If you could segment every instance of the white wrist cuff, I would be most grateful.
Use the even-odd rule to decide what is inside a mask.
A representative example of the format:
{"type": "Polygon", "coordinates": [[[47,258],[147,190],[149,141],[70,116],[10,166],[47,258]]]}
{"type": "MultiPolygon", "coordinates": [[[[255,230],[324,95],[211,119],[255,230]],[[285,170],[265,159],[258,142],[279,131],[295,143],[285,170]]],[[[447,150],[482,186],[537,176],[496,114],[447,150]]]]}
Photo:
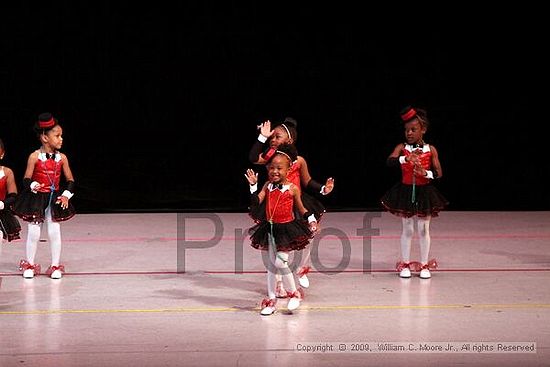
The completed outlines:
{"type": "Polygon", "coordinates": [[[253,185],[249,185],[250,187],[249,186],[250,190],[251,195],[252,194],[256,192],[258,187],[257,183],[253,185]]]}
{"type": "Polygon", "coordinates": [[[261,143],[265,143],[267,141],[267,137],[266,137],[261,134],[259,134],[258,139],[261,143]]]}
{"type": "Polygon", "coordinates": [[[324,192],[325,186],[324,184],[321,188],[320,193],[320,194],[324,195],[328,195],[324,192]]]}
{"type": "Polygon", "coordinates": [[[312,214],[306,219],[308,219],[308,223],[316,222],[317,221],[314,214],[312,214]]]}
{"type": "Polygon", "coordinates": [[[400,164],[404,164],[408,162],[406,162],[406,157],[404,156],[400,156],[399,159],[400,164]]]}
{"type": "Polygon", "coordinates": [[[30,188],[32,192],[36,193],[39,185],[40,185],[37,181],[33,181],[30,185],[30,188]],[[36,189],[35,187],[36,185],[36,189]]]}
{"type": "Polygon", "coordinates": [[[0,210],[3,210],[5,207],[5,205],[3,201],[0,201],[0,210]]]}
{"type": "Polygon", "coordinates": [[[426,170],[426,174],[425,177],[430,179],[434,179],[434,176],[432,171],[430,170],[426,170]]]}
{"type": "Polygon", "coordinates": [[[71,199],[73,197],[74,193],[69,192],[68,190],[64,190],[64,191],[61,196],[64,196],[68,198],[66,199],[71,199]]]}

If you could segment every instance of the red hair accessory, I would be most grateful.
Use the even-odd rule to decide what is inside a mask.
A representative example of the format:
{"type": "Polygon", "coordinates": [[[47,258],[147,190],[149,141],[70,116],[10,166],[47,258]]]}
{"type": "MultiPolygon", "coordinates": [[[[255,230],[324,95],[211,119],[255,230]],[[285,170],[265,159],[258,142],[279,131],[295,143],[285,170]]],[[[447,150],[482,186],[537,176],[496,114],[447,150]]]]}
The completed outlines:
{"type": "Polygon", "coordinates": [[[401,114],[401,119],[405,122],[409,121],[411,119],[417,115],[417,111],[414,108],[410,107],[411,108],[405,111],[405,112],[401,114]]]}

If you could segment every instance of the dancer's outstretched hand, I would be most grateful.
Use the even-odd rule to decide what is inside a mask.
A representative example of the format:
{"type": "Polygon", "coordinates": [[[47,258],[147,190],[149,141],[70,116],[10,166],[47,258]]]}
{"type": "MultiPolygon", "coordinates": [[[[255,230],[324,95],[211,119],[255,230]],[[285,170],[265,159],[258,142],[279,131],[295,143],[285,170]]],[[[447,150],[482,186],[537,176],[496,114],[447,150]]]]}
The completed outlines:
{"type": "Polygon", "coordinates": [[[323,194],[326,195],[328,194],[333,190],[334,186],[334,180],[331,176],[331,178],[328,178],[324,186],[323,190],[323,194]]]}
{"type": "Polygon", "coordinates": [[[257,183],[258,179],[258,173],[256,173],[251,169],[247,169],[247,171],[245,174],[245,176],[250,185],[254,185],[257,183]]]}
{"type": "Polygon", "coordinates": [[[56,202],[56,204],[62,205],[61,206],[62,209],[66,209],[68,208],[68,204],[69,200],[66,196],[58,196],[56,202]]]}
{"type": "Polygon", "coordinates": [[[274,133],[273,132],[271,129],[271,124],[270,120],[268,120],[266,121],[258,126],[258,127],[260,130],[260,134],[267,138],[272,137],[270,136],[274,133]]]}

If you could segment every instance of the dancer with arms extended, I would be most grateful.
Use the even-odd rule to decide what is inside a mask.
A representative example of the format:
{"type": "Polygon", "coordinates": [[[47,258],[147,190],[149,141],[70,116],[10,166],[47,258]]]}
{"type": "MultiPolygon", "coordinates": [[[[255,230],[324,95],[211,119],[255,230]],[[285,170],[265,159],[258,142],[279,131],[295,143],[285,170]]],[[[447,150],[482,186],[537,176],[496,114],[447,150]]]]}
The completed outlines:
{"type": "MultiPolygon", "coordinates": [[[[268,120],[258,126],[260,133],[257,139],[251,148],[249,155],[250,162],[254,164],[265,164],[279,147],[284,144],[290,144],[294,145],[297,140],[297,121],[291,117],[287,117],[284,121],[273,124],[268,120]]],[[[311,211],[319,222],[326,211],[324,206],[314,195],[318,194],[327,195],[332,192],[334,185],[334,178],[328,178],[323,186],[313,179],[309,172],[308,165],[304,157],[298,155],[292,166],[288,174],[288,179],[292,182],[299,188],[302,201],[307,210],[311,211]],[[313,195],[308,194],[306,190],[310,192],[313,195]]],[[[309,246],[300,253],[300,263],[296,271],[298,276],[299,284],[304,288],[308,288],[310,284],[307,275],[311,269],[310,253],[311,249],[309,246]]],[[[286,297],[286,292],[281,281],[279,276],[277,276],[277,294],[280,299],[286,297]]]]}
{"type": "MultiPolygon", "coordinates": [[[[255,220],[256,224],[250,230],[251,245],[257,249],[268,251],[267,272],[267,298],[262,301],[261,315],[272,315],[276,310],[276,273],[280,273],[289,298],[287,308],[291,311],[299,307],[302,296],[296,287],[293,275],[288,265],[290,252],[300,250],[307,247],[316,229],[317,222],[315,216],[304,207],[298,187],[288,180],[287,176],[294,159],[290,150],[284,151],[277,150],[272,156],[267,164],[268,176],[269,181],[264,184],[262,190],[252,193],[251,215],[254,219],[261,204],[265,202],[263,220],[255,220]],[[300,217],[296,217],[296,211],[300,213],[300,217]]],[[[257,176],[253,170],[249,169],[245,175],[248,181],[252,185],[256,184],[257,176]]]]}

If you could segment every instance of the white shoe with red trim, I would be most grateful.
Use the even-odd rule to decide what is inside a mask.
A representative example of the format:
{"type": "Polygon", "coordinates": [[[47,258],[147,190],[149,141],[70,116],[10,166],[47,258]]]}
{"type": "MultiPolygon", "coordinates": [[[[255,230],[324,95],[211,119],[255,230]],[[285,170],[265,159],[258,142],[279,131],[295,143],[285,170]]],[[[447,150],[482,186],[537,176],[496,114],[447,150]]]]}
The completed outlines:
{"type": "Polygon", "coordinates": [[[309,279],[308,279],[307,275],[309,272],[311,267],[307,266],[302,267],[297,273],[298,277],[299,276],[298,280],[301,287],[304,288],[308,288],[310,285],[309,279]]]}
{"type": "Polygon", "coordinates": [[[297,290],[297,291],[290,293],[289,294],[289,298],[290,296],[287,306],[288,311],[293,311],[297,309],[300,305],[302,297],[301,293],[297,290]]]}
{"type": "Polygon", "coordinates": [[[420,271],[420,278],[424,279],[428,279],[431,278],[431,274],[429,270],[430,269],[425,268],[420,271]]]}
{"type": "Polygon", "coordinates": [[[269,299],[265,298],[267,299],[262,300],[260,314],[263,316],[268,316],[274,314],[276,311],[276,299],[269,299]]]}
{"type": "Polygon", "coordinates": [[[402,278],[410,278],[411,276],[411,272],[409,268],[408,267],[401,269],[399,276],[402,278]]]}

